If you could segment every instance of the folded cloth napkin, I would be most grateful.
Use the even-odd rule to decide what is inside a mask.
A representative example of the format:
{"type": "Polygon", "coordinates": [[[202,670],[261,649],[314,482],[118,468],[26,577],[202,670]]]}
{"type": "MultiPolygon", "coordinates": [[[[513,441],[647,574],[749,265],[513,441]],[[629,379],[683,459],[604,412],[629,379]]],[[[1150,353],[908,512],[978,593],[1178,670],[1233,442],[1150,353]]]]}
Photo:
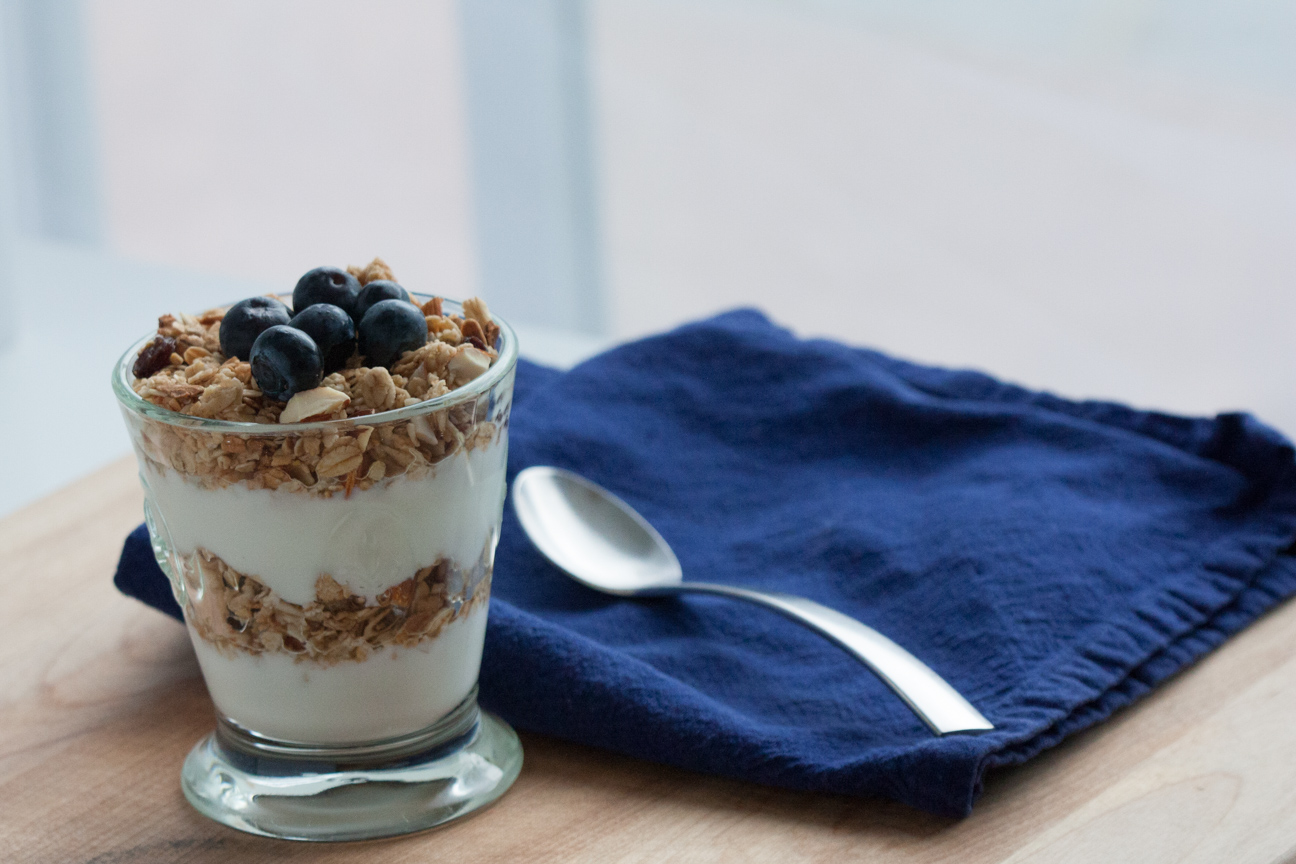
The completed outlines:
{"type": "MultiPolygon", "coordinates": [[[[938,814],[967,815],[988,768],[1021,762],[1134,700],[1296,590],[1296,465],[1289,442],[1245,414],[1195,420],[1031,392],[973,372],[928,368],[827,341],[800,341],[753,311],[738,311],[612,350],[565,373],[523,362],[519,368],[511,426],[509,475],[535,463],[563,466],[606,486],[643,513],[675,548],[687,577],[800,594],[854,616],[892,638],[935,669],[997,725],[989,734],[937,737],[872,673],[836,646],[774,613],[736,601],[695,595],[645,601],[603,597],[571,581],[539,557],[508,507],[498,553],[480,692],[482,702],[519,727],[686,768],[787,787],[889,797],[938,814]]],[[[115,581],[123,591],[178,616],[141,528],[128,539],[115,581]]]]}

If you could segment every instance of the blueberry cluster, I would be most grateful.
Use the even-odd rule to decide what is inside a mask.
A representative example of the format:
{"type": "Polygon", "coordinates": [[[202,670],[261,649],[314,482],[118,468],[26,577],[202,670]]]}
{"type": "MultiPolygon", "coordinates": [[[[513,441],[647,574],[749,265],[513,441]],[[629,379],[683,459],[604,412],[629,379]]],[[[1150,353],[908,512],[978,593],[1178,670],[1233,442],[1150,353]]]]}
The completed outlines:
{"type": "Polygon", "coordinates": [[[389,366],[404,353],[427,343],[427,321],[406,290],[393,281],[377,280],[362,286],[353,274],[335,267],[320,267],[307,272],[297,283],[292,295],[293,309],[273,297],[259,296],[237,302],[226,313],[220,327],[220,345],[224,355],[249,361],[258,386],[267,397],[286,401],[298,392],[318,387],[324,376],[342,369],[357,348],[368,366],[389,366]]]}

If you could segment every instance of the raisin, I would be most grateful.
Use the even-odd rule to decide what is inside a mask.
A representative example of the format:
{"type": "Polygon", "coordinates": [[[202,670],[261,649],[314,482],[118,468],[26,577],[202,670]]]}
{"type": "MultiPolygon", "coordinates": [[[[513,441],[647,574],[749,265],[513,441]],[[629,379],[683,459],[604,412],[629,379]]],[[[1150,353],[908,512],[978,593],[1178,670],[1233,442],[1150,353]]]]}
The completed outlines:
{"type": "Polygon", "coordinates": [[[133,366],[133,372],[136,378],[147,378],[169,365],[171,354],[175,352],[176,342],[172,337],[160,336],[141,349],[133,366]]]}
{"type": "Polygon", "coordinates": [[[465,341],[469,344],[478,349],[484,351],[486,350],[486,344],[482,339],[475,335],[467,336],[465,341]]]}

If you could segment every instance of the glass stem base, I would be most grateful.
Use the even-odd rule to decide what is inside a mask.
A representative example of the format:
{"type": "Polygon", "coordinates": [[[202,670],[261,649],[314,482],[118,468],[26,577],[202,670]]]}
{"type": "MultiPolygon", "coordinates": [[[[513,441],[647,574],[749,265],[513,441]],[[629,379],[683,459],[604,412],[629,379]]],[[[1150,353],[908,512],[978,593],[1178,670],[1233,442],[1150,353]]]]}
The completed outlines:
{"type": "Polygon", "coordinates": [[[477,708],[475,700],[458,710],[453,737],[435,736],[441,740],[429,746],[426,732],[371,746],[347,747],[303,746],[263,740],[224,721],[189,752],[182,770],[182,790],[189,801],[201,814],[233,828],[257,835],[304,841],[352,841],[396,836],[427,830],[465,816],[495,801],[514,783],[522,766],[522,748],[515,731],[502,720],[477,708]]]}

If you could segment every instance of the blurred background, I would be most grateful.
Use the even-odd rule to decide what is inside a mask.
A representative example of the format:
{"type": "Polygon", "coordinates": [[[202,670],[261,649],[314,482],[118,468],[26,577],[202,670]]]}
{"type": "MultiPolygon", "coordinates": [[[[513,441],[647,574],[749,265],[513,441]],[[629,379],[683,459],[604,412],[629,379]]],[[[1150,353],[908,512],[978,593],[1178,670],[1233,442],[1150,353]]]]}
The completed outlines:
{"type": "Polygon", "coordinates": [[[526,355],[566,366],[606,346],[734,306],[755,306],[802,334],[828,336],[924,362],[973,368],[1068,396],[1108,398],[1185,414],[1247,409],[1288,433],[1296,433],[1296,356],[1289,333],[1296,318],[1296,4],[1279,0],[505,0],[188,0],[1,0],[3,104],[0,120],[0,439],[8,454],[0,511],[15,509],[129,450],[106,379],[113,360],[165,310],[193,310],[267,290],[288,291],[307,268],[385,257],[407,288],[459,297],[478,293],[519,327],[526,355]]]}

